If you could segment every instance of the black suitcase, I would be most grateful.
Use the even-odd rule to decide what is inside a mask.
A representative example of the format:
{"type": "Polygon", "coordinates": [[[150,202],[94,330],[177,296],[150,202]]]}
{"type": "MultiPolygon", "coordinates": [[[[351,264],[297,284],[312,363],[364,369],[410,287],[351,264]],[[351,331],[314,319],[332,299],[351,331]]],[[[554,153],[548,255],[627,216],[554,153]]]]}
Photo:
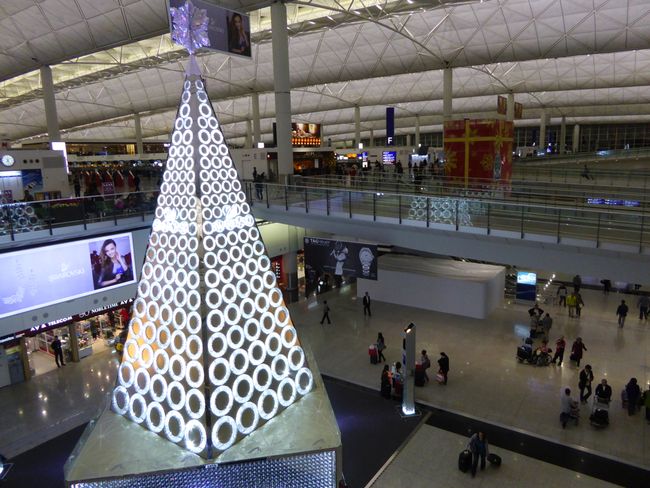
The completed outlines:
{"type": "Polygon", "coordinates": [[[390,399],[391,397],[392,390],[390,382],[383,382],[381,386],[381,395],[385,398],[386,398],[390,399]]]}
{"type": "Polygon", "coordinates": [[[465,473],[470,469],[472,462],[472,453],[466,449],[459,454],[458,464],[459,470],[465,473]]]}
{"type": "Polygon", "coordinates": [[[496,467],[500,466],[502,462],[501,457],[495,454],[490,453],[487,457],[488,462],[494,466],[496,467]]]}
{"type": "Polygon", "coordinates": [[[596,408],[590,417],[590,421],[594,424],[600,426],[604,426],[608,425],[609,421],[608,412],[606,409],[596,408]]]}
{"type": "Polygon", "coordinates": [[[425,374],[424,370],[417,370],[417,368],[414,374],[414,382],[415,386],[421,387],[425,386],[425,374]]]}

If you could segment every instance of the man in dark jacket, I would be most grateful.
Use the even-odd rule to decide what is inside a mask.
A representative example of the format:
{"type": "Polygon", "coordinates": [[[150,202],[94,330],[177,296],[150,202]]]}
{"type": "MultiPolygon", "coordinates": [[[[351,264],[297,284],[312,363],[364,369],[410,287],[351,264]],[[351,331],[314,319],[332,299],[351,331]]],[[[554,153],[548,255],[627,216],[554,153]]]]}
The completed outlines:
{"type": "Polygon", "coordinates": [[[588,363],[584,368],[579,375],[579,379],[580,401],[584,404],[586,404],[589,397],[591,396],[592,390],[591,384],[592,384],[594,377],[591,366],[588,363]]]}
{"type": "Polygon", "coordinates": [[[616,315],[618,316],[618,324],[621,329],[624,326],[625,320],[629,309],[625,302],[625,300],[622,300],[616,311],[616,315]]]}
{"type": "Polygon", "coordinates": [[[368,292],[365,292],[365,294],[363,298],[363,306],[364,316],[367,314],[370,318],[371,314],[371,310],[370,308],[371,300],[368,292]]]}
{"type": "Polygon", "coordinates": [[[441,352],[440,355],[441,356],[438,360],[440,374],[443,376],[443,384],[446,385],[448,380],[448,373],[450,368],[448,356],[443,352],[441,352]]]}
{"type": "Polygon", "coordinates": [[[473,477],[475,477],[479,459],[480,456],[481,464],[481,470],[485,470],[486,461],[486,457],[488,453],[488,444],[487,437],[484,432],[478,432],[471,436],[468,446],[468,448],[472,453],[473,458],[471,472],[473,477]]]}
{"type": "Polygon", "coordinates": [[[58,337],[59,336],[54,336],[54,341],[50,344],[55,357],[55,362],[58,367],[65,364],[63,358],[62,348],[62,344],[58,337]]]}
{"type": "Polygon", "coordinates": [[[596,399],[604,403],[609,403],[611,399],[612,393],[612,388],[607,383],[607,379],[602,379],[600,384],[596,388],[595,393],[596,399]]]}

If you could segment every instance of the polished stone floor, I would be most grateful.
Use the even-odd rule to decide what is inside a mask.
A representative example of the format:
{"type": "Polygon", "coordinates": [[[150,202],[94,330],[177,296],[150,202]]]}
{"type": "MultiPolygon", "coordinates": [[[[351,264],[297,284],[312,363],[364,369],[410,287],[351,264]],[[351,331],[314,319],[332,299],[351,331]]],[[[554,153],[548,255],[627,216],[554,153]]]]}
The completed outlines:
{"type": "MultiPolygon", "coordinates": [[[[319,325],[322,308],[315,298],[304,299],[290,306],[300,336],[311,345],[322,373],[372,388],[378,388],[381,366],[369,364],[367,349],[379,330],[384,334],[388,347],[385,354],[390,362],[401,360],[401,331],[411,320],[418,325],[418,348],[426,348],[434,362],[442,349],[452,358],[449,385],[442,386],[432,383],[416,390],[416,399],[424,403],[521,430],[568,445],[577,446],[631,463],[650,468],[650,428],[641,412],[630,418],[620,406],[619,391],[631,376],[636,376],[645,385],[650,378],[650,324],[641,323],[632,314],[622,331],[616,326],[615,308],[622,297],[632,301],[630,296],[613,294],[605,297],[599,292],[586,290],[583,295],[586,305],[581,319],[569,319],[564,310],[550,305],[543,305],[555,318],[551,338],[564,334],[570,341],[578,335],[582,336],[588,349],[582,364],[591,363],[597,380],[606,376],[614,389],[615,397],[611,410],[611,426],[598,431],[588,424],[588,407],[582,407],[582,422],[563,431],[558,421],[560,389],[566,386],[577,389],[578,368],[567,363],[561,368],[553,366],[542,368],[519,364],[515,361],[515,350],[528,330],[526,306],[506,303],[486,320],[471,319],[374,301],[372,318],[364,319],[354,286],[322,295],[319,299],[327,299],[331,307],[332,325],[319,325]]],[[[115,380],[117,358],[108,350],[39,376],[26,383],[0,389],[0,453],[12,457],[88,421],[102,405],[115,380]]],[[[447,469],[456,471],[455,460],[447,469]]]]}

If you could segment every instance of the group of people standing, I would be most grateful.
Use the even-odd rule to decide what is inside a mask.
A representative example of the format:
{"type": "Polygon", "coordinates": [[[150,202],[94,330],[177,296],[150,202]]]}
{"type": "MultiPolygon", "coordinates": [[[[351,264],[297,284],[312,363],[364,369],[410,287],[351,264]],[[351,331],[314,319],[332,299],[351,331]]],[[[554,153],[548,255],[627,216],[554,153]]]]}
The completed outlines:
{"type": "MultiPolygon", "coordinates": [[[[569,294],[567,287],[563,284],[560,284],[557,291],[557,296],[559,300],[559,305],[568,308],[568,315],[572,318],[580,318],[582,309],[585,304],[580,291],[580,285],[576,286],[574,282],[574,290],[569,294]]],[[[580,279],[578,274],[576,277],[580,279]]]]}

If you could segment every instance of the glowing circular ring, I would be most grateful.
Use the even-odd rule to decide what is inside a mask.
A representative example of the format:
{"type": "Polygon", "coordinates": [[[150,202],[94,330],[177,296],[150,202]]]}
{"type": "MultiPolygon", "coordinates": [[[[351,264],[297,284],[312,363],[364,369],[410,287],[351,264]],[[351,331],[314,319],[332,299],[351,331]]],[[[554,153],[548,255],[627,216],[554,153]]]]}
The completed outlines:
{"type": "Polygon", "coordinates": [[[157,373],[152,376],[151,380],[150,389],[150,395],[155,402],[162,402],[166,398],[167,390],[167,382],[162,374],[157,373]],[[156,385],[160,385],[161,390],[158,394],[156,391],[156,385]]]}
{"type": "Polygon", "coordinates": [[[223,141],[224,140],[223,136],[220,131],[216,130],[212,132],[212,141],[217,144],[221,144],[223,141]]]}
{"type": "Polygon", "coordinates": [[[210,380],[212,384],[217,386],[225,384],[228,380],[231,374],[230,367],[228,361],[224,358],[218,358],[212,361],[208,369],[208,375],[210,380]],[[222,378],[217,378],[215,369],[219,366],[222,366],[225,372],[222,378]]]}
{"type": "Polygon", "coordinates": [[[238,236],[238,240],[242,243],[243,243],[249,240],[249,232],[244,228],[243,228],[239,230],[237,234],[238,236]]]}
{"type": "Polygon", "coordinates": [[[236,422],[240,433],[246,435],[254,431],[257,426],[259,422],[259,413],[256,404],[251,402],[247,402],[238,409],[236,416],[236,422]],[[253,420],[250,425],[244,426],[242,422],[242,417],[247,410],[253,412],[253,420]]]}
{"type": "MultiPolygon", "coordinates": [[[[203,344],[201,339],[196,335],[190,335],[186,342],[186,355],[192,360],[197,360],[201,357],[203,350],[203,344]],[[192,345],[195,345],[195,352],[192,352],[192,345]]],[[[189,368],[189,362],[188,365],[189,368]]]]}
{"type": "Polygon", "coordinates": [[[195,360],[190,360],[187,364],[185,372],[185,379],[188,384],[193,388],[198,388],[202,385],[204,378],[204,371],[202,366],[199,362],[195,360]],[[196,370],[198,373],[198,379],[195,380],[191,378],[191,370],[196,370]]]}
{"type": "Polygon", "coordinates": [[[194,311],[195,312],[190,312],[187,316],[186,326],[188,333],[193,334],[197,334],[200,332],[202,324],[201,317],[198,312],[194,311]]]}
{"type": "Polygon", "coordinates": [[[222,296],[225,303],[232,304],[236,303],[237,297],[237,291],[234,285],[230,283],[226,283],[222,288],[222,296]]]}
{"type": "Polygon", "coordinates": [[[250,279],[250,285],[253,292],[257,294],[261,293],[264,289],[264,284],[262,280],[259,276],[255,275],[250,279]]]}
{"type": "Polygon", "coordinates": [[[213,129],[219,128],[218,127],[219,125],[217,119],[213,117],[209,119],[210,128],[213,129]]]}
{"type": "Polygon", "coordinates": [[[257,311],[258,311],[254,301],[250,298],[244,298],[241,300],[240,307],[242,316],[244,319],[248,319],[254,316],[257,311]]]}
{"type": "Polygon", "coordinates": [[[256,367],[253,373],[253,383],[256,390],[260,392],[267,390],[271,386],[273,379],[273,375],[271,370],[269,366],[263,363],[256,367]],[[266,374],[266,382],[262,384],[260,381],[259,376],[262,372],[266,374]]]}
{"type": "MultiPolygon", "coordinates": [[[[204,236],[203,243],[204,247],[206,251],[213,251],[215,248],[216,243],[214,238],[213,237],[208,235],[209,236],[204,236]]],[[[204,222],[204,224],[208,224],[208,223],[212,224],[209,222],[204,222]]]]}
{"type": "Polygon", "coordinates": [[[144,325],[142,337],[146,344],[152,345],[156,342],[156,338],[157,332],[155,324],[153,322],[147,321],[144,325]]]}
{"type": "MultiPolygon", "coordinates": [[[[205,92],[203,91],[197,91],[196,95],[197,95],[198,100],[203,103],[208,103],[208,98],[205,92]]],[[[199,121],[203,120],[205,123],[207,127],[208,124],[208,120],[210,120],[206,117],[199,117],[199,121]]]]}
{"type": "Polygon", "coordinates": [[[170,410],[167,414],[165,418],[165,422],[164,431],[166,438],[173,442],[177,443],[183,440],[184,436],[185,426],[185,422],[182,416],[179,412],[175,410],[170,410]],[[171,421],[174,420],[178,423],[178,427],[179,433],[176,435],[173,434],[171,430],[171,421]]]}
{"type": "Polygon", "coordinates": [[[112,405],[113,409],[116,413],[120,415],[124,415],[128,411],[130,400],[129,394],[127,390],[124,386],[117,386],[113,392],[112,405]],[[120,396],[123,400],[123,405],[120,405],[120,396]]]}
{"type": "MultiPolygon", "coordinates": [[[[188,272],[187,286],[191,289],[198,289],[200,282],[200,278],[198,272],[192,269],[192,270],[188,272]]],[[[196,261],[196,265],[198,268],[198,258],[196,255],[192,255],[196,261]]],[[[188,262],[188,266],[192,267],[191,266],[192,263],[188,262]]]]}
{"type": "Polygon", "coordinates": [[[242,346],[245,341],[245,335],[242,327],[236,325],[232,325],[234,326],[229,327],[226,335],[228,346],[234,349],[238,349],[242,347],[242,346]],[[236,333],[238,336],[238,338],[235,338],[236,333]]]}
{"type": "Polygon", "coordinates": [[[196,290],[190,290],[186,295],[186,303],[188,308],[192,311],[196,311],[200,308],[201,304],[201,298],[199,292],[196,290]]]}
{"type": "Polygon", "coordinates": [[[210,133],[206,130],[201,128],[198,132],[199,141],[203,144],[209,144],[211,139],[210,137],[210,133]]]}
{"type": "Polygon", "coordinates": [[[168,304],[164,304],[160,307],[159,320],[162,325],[170,325],[172,321],[173,313],[171,306],[168,304]]]}
{"type": "Polygon", "coordinates": [[[207,285],[211,288],[215,288],[218,285],[219,281],[219,275],[217,271],[213,269],[209,269],[205,274],[205,281],[207,285]]]}
{"type": "Polygon", "coordinates": [[[192,143],[193,139],[193,134],[191,130],[185,130],[183,133],[183,144],[188,145],[192,143]]]}
{"type": "Polygon", "coordinates": [[[181,354],[185,352],[186,344],[186,337],[182,330],[176,330],[172,333],[170,346],[172,350],[175,354],[181,354]],[[180,337],[181,344],[178,347],[175,340],[180,337]]]}
{"type": "Polygon", "coordinates": [[[210,117],[211,115],[211,110],[209,105],[204,103],[201,103],[199,106],[199,111],[202,116],[206,117],[210,117]]]}
{"type": "MultiPolygon", "coordinates": [[[[225,324],[225,318],[223,312],[215,307],[215,310],[210,311],[206,319],[207,325],[210,331],[214,332],[218,332],[222,330],[225,324]]],[[[209,303],[210,293],[206,298],[209,303]]],[[[216,294],[218,293],[215,289],[216,294]]]]}
{"type": "Polygon", "coordinates": [[[249,259],[253,256],[253,247],[250,243],[246,243],[241,246],[241,248],[242,254],[244,258],[249,259]]]}
{"type": "Polygon", "coordinates": [[[282,329],[280,333],[283,346],[286,348],[290,348],[295,347],[298,341],[296,329],[292,326],[289,326],[282,329]],[[291,334],[291,336],[288,335],[291,334]]]}
{"type": "Polygon", "coordinates": [[[205,429],[201,423],[197,419],[192,419],[185,425],[184,440],[185,448],[192,452],[197,454],[202,452],[205,448],[207,443],[207,435],[205,429]],[[192,433],[199,431],[200,439],[198,444],[191,440],[192,433]]]}
{"type": "Polygon", "coordinates": [[[224,312],[224,317],[227,324],[232,325],[236,325],[240,322],[241,318],[241,313],[238,306],[234,303],[230,303],[225,307],[224,312]],[[230,311],[234,311],[234,318],[232,317],[230,311]]]}
{"type": "Polygon", "coordinates": [[[140,318],[144,317],[146,309],[146,302],[143,298],[139,297],[134,301],[133,308],[135,315],[140,318]]]}
{"type": "Polygon", "coordinates": [[[235,262],[235,263],[232,268],[234,276],[239,280],[242,280],[246,275],[246,267],[240,262],[235,262]]]}
{"type": "Polygon", "coordinates": [[[228,149],[226,145],[224,144],[222,144],[218,146],[219,150],[219,154],[222,156],[226,156],[228,153],[228,149]]]}
{"type": "Polygon", "coordinates": [[[148,304],[146,311],[146,316],[148,320],[154,322],[158,319],[159,313],[159,307],[157,302],[153,301],[148,304]]]}
{"type": "Polygon", "coordinates": [[[142,328],[143,328],[142,322],[140,318],[134,317],[136,318],[131,319],[129,323],[130,330],[135,336],[139,337],[142,332],[142,328]]]}
{"type": "Polygon", "coordinates": [[[205,399],[203,394],[197,389],[191,389],[186,393],[185,404],[185,410],[189,416],[193,419],[197,419],[201,417],[205,412],[205,399]],[[191,399],[195,397],[199,400],[199,410],[197,411],[192,410],[190,404],[191,399]]]}
{"type": "Polygon", "coordinates": [[[165,414],[164,410],[161,405],[157,402],[152,402],[147,406],[146,413],[146,423],[147,429],[155,433],[159,433],[163,430],[165,421],[165,414]],[[158,414],[160,420],[158,424],[154,424],[152,420],[152,414],[155,409],[158,414]]]}
{"type": "Polygon", "coordinates": [[[254,340],[248,347],[248,354],[249,360],[251,365],[257,366],[265,361],[266,355],[266,349],[265,345],[262,341],[258,340],[254,340]],[[257,358],[254,352],[255,348],[261,350],[261,353],[257,358]]]}
{"type": "Polygon", "coordinates": [[[168,384],[166,400],[171,409],[178,410],[183,408],[185,404],[185,390],[182,385],[179,381],[173,381],[168,384]],[[179,398],[178,402],[174,402],[172,393],[176,390],[179,392],[179,398]]]}
{"type": "Polygon", "coordinates": [[[255,254],[259,256],[264,254],[264,250],[265,251],[263,243],[260,241],[256,241],[253,245],[254,250],[255,254]]]}
{"type": "Polygon", "coordinates": [[[274,332],[270,332],[267,336],[265,342],[267,349],[267,353],[273,356],[278,355],[281,351],[282,347],[282,343],[281,338],[279,334],[274,332]],[[271,342],[277,342],[277,347],[274,349],[271,348],[271,342]]]}
{"type": "Polygon", "coordinates": [[[143,395],[149,392],[150,389],[151,379],[150,375],[147,369],[143,368],[139,368],[135,374],[135,378],[134,385],[135,389],[139,394],[143,395]],[[141,386],[139,380],[140,376],[144,378],[144,386],[141,386]]]}
{"type": "Polygon", "coordinates": [[[123,354],[125,359],[130,362],[136,362],[139,358],[139,346],[137,342],[134,338],[131,338],[126,341],[124,345],[123,354]],[[130,345],[134,347],[136,352],[136,356],[131,356],[130,351],[130,345]]]}
{"type": "Polygon", "coordinates": [[[212,357],[219,358],[224,355],[228,348],[228,342],[224,334],[218,332],[214,332],[210,337],[208,341],[208,351],[212,357]],[[218,351],[214,349],[214,345],[217,339],[221,340],[221,347],[218,351]]]}
{"type": "Polygon", "coordinates": [[[283,301],[282,299],[282,295],[279,289],[277,287],[270,291],[269,296],[270,302],[273,307],[279,307],[281,306],[283,301]]]}
{"type": "Polygon", "coordinates": [[[134,393],[131,397],[129,401],[129,418],[133,421],[137,423],[141,423],[145,420],[147,409],[146,401],[142,395],[138,393],[134,393]],[[134,407],[136,402],[139,404],[141,412],[140,415],[136,415],[134,407]]]}
{"type": "Polygon", "coordinates": [[[274,288],[276,285],[276,278],[273,272],[272,271],[268,271],[263,274],[263,280],[265,284],[266,287],[270,289],[274,288]]]}
{"type": "Polygon", "coordinates": [[[233,374],[238,375],[245,373],[249,366],[250,361],[248,354],[243,350],[239,349],[232,352],[229,359],[229,363],[233,374]],[[238,365],[238,358],[244,361],[242,365],[238,365]]]}
{"type": "Polygon", "coordinates": [[[268,299],[265,294],[257,294],[255,300],[255,306],[257,311],[261,314],[267,311],[270,307],[268,299]]]}
{"type": "Polygon", "coordinates": [[[241,189],[241,184],[238,180],[234,180],[233,182],[232,180],[232,191],[235,192],[239,192],[241,189]]]}
{"type": "Polygon", "coordinates": [[[175,281],[177,286],[184,286],[187,280],[187,272],[183,269],[181,268],[176,271],[175,277],[175,281]]]}
{"type": "Polygon", "coordinates": [[[275,309],[274,315],[276,322],[278,326],[282,327],[286,326],[289,322],[289,312],[286,306],[282,306],[275,309]]]}
{"type": "Polygon", "coordinates": [[[235,246],[239,244],[237,233],[233,231],[229,231],[226,235],[228,242],[231,246],[235,246]]]}
{"type": "Polygon", "coordinates": [[[132,364],[129,362],[122,362],[119,368],[118,373],[119,384],[126,388],[130,388],[133,384],[135,380],[135,371],[132,364]],[[125,368],[129,370],[129,379],[128,381],[124,379],[124,372],[125,368]]]}
{"type": "Polygon", "coordinates": [[[228,251],[224,249],[220,249],[216,254],[217,261],[221,266],[225,266],[228,265],[230,259],[230,255],[228,251]]]}
{"type": "Polygon", "coordinates": [[[186,267],[187,263],[187,253],[183,252],[180,252],[177,256],[177,264],[178,266],[183,268],[186,267]]]}
{"type": "Polygon", "coordinates": [[[156,373],[163,375],[167,373],[169,366],[169,356],[165,350],[166,349],[157,349],[154,354],[154,360],[153,365],[156,373]],[[163,366],[159,366],[159,359],[163,357],[163,366]]]}
{"type": "Polygon", "coordinates": [[[287,358],[281,354],[277,354],[273,359],[271,366],[272,373],[275,380],[279,381],[287,377],[290,373],[289,362],[287,358]],[[283,363],[283,367],[280,366],[280,363],[283,363]]]}
{"type": "Polygon", "coordinates": [[[313,376],[311,372],[308,368],[302,368],[297,372],[295,379],[295,385],[297,390],[299,394],[304,396],[312,390],[313,386],[313,376]],[[301,380],[302,376],[307,375],[307,385],[304,387],[301,386],[302,381],[301,380]]]}
{"type": "Polygon", "coordinates": [[[182,132],[180,131],[175,131],[172,136],[172,143],[174,146],[178,146],[181,144],[182,140],[182,132]]]}
{"type": "Polygon", "coordinates": [[[253,381],[249,375],[245,374],[240,374],[235,380],[232,387],[233,394],[234,398],[238,403],[242,404],[250,400],[256,390],[255,390],[254,386],[253,381]],[[247,383],[248,389],[244,395],[240,395],[239,388],[243,383],[247,383]]]}
{"type": "Polygon", "coordinates": [[[233,277],[233,273],[232,269],[229,265],[225,265],[220,268],[219,272],[219,276],[222,282],[226,283],[230,283],[232,281],[233,277]]]}
{"type": "Polygon", "coordinates": [[[223,234],[219,234],[216,239],[216,243],[219,248],[226,248],[228,244],[228,242],[226,236],[223,234]]]}
{"type": "Polygon", "coordinates": [[[260,317],[260,325],[262,328],[263,332],[267,333],[271,333],[275,328],[275,322],[274,315],[269,311],[263,313],[260,317]]]}
{"type": "Polygon", "coordinates": [[[277,395],[274,390],[270,390],[266,389],[268,390],[263,391],[259,398],[257,403],[257,407],[260,417],[264,420],[268,420],[274,417],[277,412],[279,403],[278,400],[277,395]],[[264,404],[267,397],[270,397],[273,401],[273,408],[269,411],[264,410],[264,404]]]}
{"type": "Polygon", "coordinates": [[[227,386],[221,385],[212,392],[210,399],[210,409],[213,414],[220,417],[225,415],[229,413],[232,408],[234,401],[232,390],[227,386]],[[225,408],[218,408],[217,403],[217,397],[221,394],[226,394],[228,399],[225,408]]]}
{"type": "Polygon", "coordinates": [[[231,417],[227,416],[223,416],[214,424],[211,437],[213,447],[218,450],[224,451],[233,445],[237,437],[238,429],[235,420],[231,417]],[[231,431],[231,436],[224,442],[219,441],[219,432],[225,424],[230,427],[231,431]]]}
{"type": "Polygon", "coordinates": [[[285,377],[280,383],[277,389],[279,403],[284,407],[288,407],[290,405],[295,401],[296,397],[296,386],[294,382],[290,377],[285,377]],[[287,384],[291,389],[291,393],[289,397],[290,398],[286,398],[283,393],[287,384]]]}
{"type": "Polygon", "coordinates": [[[220,306],[222,302],[222,298],[221,293],[217,288],[211,288],[207,293],[205,299],[207,305],[211,308],[216,309],[220,306]]]}
{"type": "Polygon", "coordinates": [[[261,333],[261,328],[257,319],[251,318],[245,322],[243,328],[245,336],[248,341],[254,341],[258,339],[261,333]]]}
{"type": "MultiPolygon", "coordinates": [[[[181,304],[176,304],[177,308],[173,311],[172,320],[173,325],[177,331],[182,330],[185,326],[187,318],[187,315],[181,304]]],[[[177,292],[183,291],[185,293],[183,289],[179,288],[177,292]]]]}

